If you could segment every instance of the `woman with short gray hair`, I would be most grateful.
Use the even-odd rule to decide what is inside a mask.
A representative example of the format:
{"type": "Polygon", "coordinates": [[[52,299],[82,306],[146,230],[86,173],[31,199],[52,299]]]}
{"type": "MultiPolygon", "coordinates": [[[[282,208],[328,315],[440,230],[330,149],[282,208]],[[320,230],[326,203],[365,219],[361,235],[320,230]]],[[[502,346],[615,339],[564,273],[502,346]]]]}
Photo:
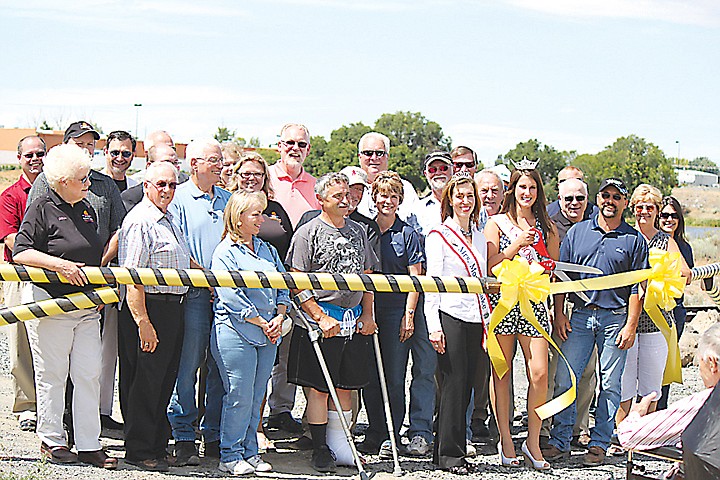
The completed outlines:
{"type": "MultiPolygon", "coordinates": [[[[99,409],[101,356],[100,315],[96,308],[65,313],[29,322],[28,331],[34,363],[38,409],[37,432],[41,440],[41,456],[52,463],[65,464],[81,462],[104,468],[113,469],[117,467],[117,459],[108,456],[101,448],[99,438],[101,430],[99,409]],[[65,392],[68,373],[74,385],[73,400],[73,428],[78,455],[70,452],[62,421],[65,404],[65,392]]],[[[15,241],[13,260],[20,264],[49,269],[65,277],[70,284],[32,284],[32,297],[25,302],[33,302],[93,289],[80,267],[87,265],[100,265],[103,249],[103,245],[97,233],[97,217],[95,211],[85,200],[90,184],[90,157],[84,150],[74,145],[67,144],[55,147],[48,152],[44,162],[44,168],[51,190],[30,204],[15,241]]]]}

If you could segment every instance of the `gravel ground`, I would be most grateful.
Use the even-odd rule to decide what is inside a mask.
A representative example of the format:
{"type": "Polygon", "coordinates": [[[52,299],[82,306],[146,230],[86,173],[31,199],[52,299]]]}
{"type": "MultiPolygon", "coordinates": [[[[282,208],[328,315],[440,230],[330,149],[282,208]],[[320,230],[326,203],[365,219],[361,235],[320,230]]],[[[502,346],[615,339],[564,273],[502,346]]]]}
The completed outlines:
{"type": "MultiPolygon", "coordinates": [[[[187,479],[224,477],[217,470],[217,461],[203,458],[200,467],[173,468],[168,474],[143,472],[121,461],[118,471],[107,471],[85,466],[71,466],[61,467],[39,462],[39,441],[34,434],[20,431],[11,410],[12,395],[10,378],[8,372],[8,351],[4,333],[0,330],[0,479],[58,479],[81,478],[85,480],[156,479],[187,479]]],[[[512,469],[501,467],[495,445],[476,444],[478,456],[471,460],[480,465],[482,470],[476,477],[493,480],[514,478],[524,480],[553,478],[558,479],[625,479],[624,457],[612,457],[602,467],[586,468],[582,466],[582,450],[574,451],[570,460],[554,464],[550,473],[539,473],[528,468],[512,469]]],[[[274,466],[274,473],[257,475],[272,478],[302,479],[309,478],[340,478],[357,477],[356,469],[340,468],[336,475],[316,476],[309,466],[310,452],[295,452],[281,449],[285,442],[278,439],[276,452],[265,454],[264,458],[274,466]]],[[[462,478],[433,468],[429,458],[415,459],[401,457],[401,466],[405,473],[404,477],[410,479],[439,478],[443,479],[462,478]]],[[[684,369],[685,385],[672,387],[671,402],[678,398],[700,390],[702,383],[696,367],[691,366],[684,369]]],[[[525,410],[525,395],[527,386],[521,354],[515,360],[516,398],[516,408],[518,412],[525,410]]],[[[392,478],[393,465],[391,461],[381,461],[376,457],[368,456],[367,471],[379,479],[392,478]]],[[[121,439],[103,435],[102,442],[112,456],[124,457],[121,439]]],[[[668,468],[669,463],[648,460],[643,462],[647,472],[657,475],[668,468]]],[[[294,414],[299,417],[305,402],[300,393],[294,414]]],[[[522,431],[516,437],[517,452],[526,433],[522,431]]],[[[364,411],[359,418],[360,423],[364,421],[364,411]]],[[[516,422],[516,427],[520,429],[520,423],[516,422]]],[[[116,419],[121,416],[116,412],[116,419]]]]}

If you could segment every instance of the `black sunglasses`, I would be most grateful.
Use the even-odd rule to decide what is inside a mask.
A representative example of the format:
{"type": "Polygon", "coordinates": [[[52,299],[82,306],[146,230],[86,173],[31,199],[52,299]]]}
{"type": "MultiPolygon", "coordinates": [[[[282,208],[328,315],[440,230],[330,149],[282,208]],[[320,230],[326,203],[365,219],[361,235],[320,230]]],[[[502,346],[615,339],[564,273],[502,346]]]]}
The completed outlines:
{"type": "Polygon", "coordinates": [[[23,154],[24,157],[29,160],[33,158],[35,156],[37,156],[37,158],[43,158],[46,154],[46,152],[44,151],[40,151],[36,152],[23,154]]]}
{"type": "Polygon", "coordinates": [[[671,219],[679,220],[680,216],[678,213],[672,212],[673,213],[667,212],[662,212],[659,214],[659,218],[664,219],[671,219]]]}
{"type": "Polygon", "coordinates": [[[118,150],[114,150],[109,152],[112,157],[117,157],[121,155],[124,159],[128,159],[134,154],[130,151],[126,151],[128,150],[122,151],[118,150]]]}
{"type": "Polygon", "coordinates": [[[579,202],[583,202],[586,198],[586,196],[584,195],[576,195],[574,196],[570,195],[568,196],[564,196],[563,199],[566,202],[571,202],[575,200],[579,202]]]}
{"type": "Polygon", "coordinates": [[[470,169],[476,166],[474,162],[453,162],[453,164],[454,168],[459,170],[463,168],[463,167],[469,169],[470,169]]]}
{"type": "Polygon", "coordinates": [[[623,196],[622,195],[617,193],[612,195],[608,192],[601,192],[601,197],[606,200],[612,197],[613,200],[618,201],[622,200],[623,196]]]}
{"type": "Polygon", "coordinates": [[[372,157],[374,153],[377,157],[382,157],[386,155],[388,153],[383,150],[364,150],[360,152],[361,154],[367,157],[372,157]]]}
{"type": "Polygon", "coordinates": [[[302,141],[287,140],[281,140],[281,142],[287,146],[292,147],[296,145],[300,148],[304,148],[308,146],[308,142],[302,141]]]}

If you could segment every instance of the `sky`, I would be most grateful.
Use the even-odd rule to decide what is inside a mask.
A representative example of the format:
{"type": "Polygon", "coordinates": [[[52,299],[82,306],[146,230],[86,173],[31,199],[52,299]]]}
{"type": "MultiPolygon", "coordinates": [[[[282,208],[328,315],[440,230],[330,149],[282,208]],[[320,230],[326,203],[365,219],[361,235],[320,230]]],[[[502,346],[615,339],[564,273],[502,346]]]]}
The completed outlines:
{"type": "Polygon", "coordinates": [[[274,143],[283,123],[298,122],[307,125],[312,135],[329,136],[333,129],[358,121],[372,126],[380,114],[401,111],[419,112],[439,124],[456,145],[470,146],[488,165],[520,142],[533,138],[559,149],[595,154],[623,135],[636,134],[659,146],[669,156],[691,159],[704,155],[720,163],[720,66],[720,2],[713,0],[271,0],[256,1],[120,0],[0,1],[0,38],[3,73],[0,83],[0,125],[7,127],[35,127],[44,120],[63,128],[79,118],[98,123],[106,133],[119,128],[144,135],[163,128],[181,142],[211,136],[223,125],[245,138],[259,137],[264,147],[274,143]]]}

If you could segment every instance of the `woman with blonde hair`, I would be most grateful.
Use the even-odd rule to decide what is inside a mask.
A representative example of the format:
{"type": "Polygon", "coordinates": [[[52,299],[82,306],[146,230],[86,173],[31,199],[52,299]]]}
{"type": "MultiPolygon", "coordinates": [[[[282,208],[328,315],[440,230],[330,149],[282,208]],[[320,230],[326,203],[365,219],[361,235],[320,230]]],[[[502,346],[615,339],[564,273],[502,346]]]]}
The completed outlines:
{"type": "MultiPolygon", "coordinates": [[[[616,423],[620,423],[628,415],[633,400],[638,396],[645,397],[652,392],[656,393],[655,399],[650,405],[648,412],[654,412],[661,394],[663,375],[668,353],[668,345],[663,335],[646,312],[642,309],[636,331],[636,339],[632,347],[628,349],[621,384],[621,402],[616,415],[616,423]]],[[[647,242],[649,248],[657,248],[671,252],[680,252],[677,242],[671,235],[659,229],[658,217],[662,204],[662,194],[656,187],[646,184],[641,184],[634,191],[630,199],[630,207],[635,214],[636,228],[647,242]]],[[[662,310],[667,325],[673,324],[673,313],[662,310]]],[[[682,272],[689,282],[691,274],[683,258],[682,272]]]]}
{"type": "MultiPolygon", "coordinates": [[[[288,290],[267,288],[216,287],[215,317],[209,345],[217,364],[226,393],[224,397],[220,437],[220,471],[236,475],[271,471],[272,467],[259,456],[256,431],[260,418],[260,406],[265,394],[281,336],[282,326],[290,301],[288,290]]],[[[223,238],[213,254],[212,270],[286,271],[276,249],[256,236],[265,220],[262,213],[266,206],[266,198],[263,192],[238,191],[233,193],[225,209],[223,238]]]]}

